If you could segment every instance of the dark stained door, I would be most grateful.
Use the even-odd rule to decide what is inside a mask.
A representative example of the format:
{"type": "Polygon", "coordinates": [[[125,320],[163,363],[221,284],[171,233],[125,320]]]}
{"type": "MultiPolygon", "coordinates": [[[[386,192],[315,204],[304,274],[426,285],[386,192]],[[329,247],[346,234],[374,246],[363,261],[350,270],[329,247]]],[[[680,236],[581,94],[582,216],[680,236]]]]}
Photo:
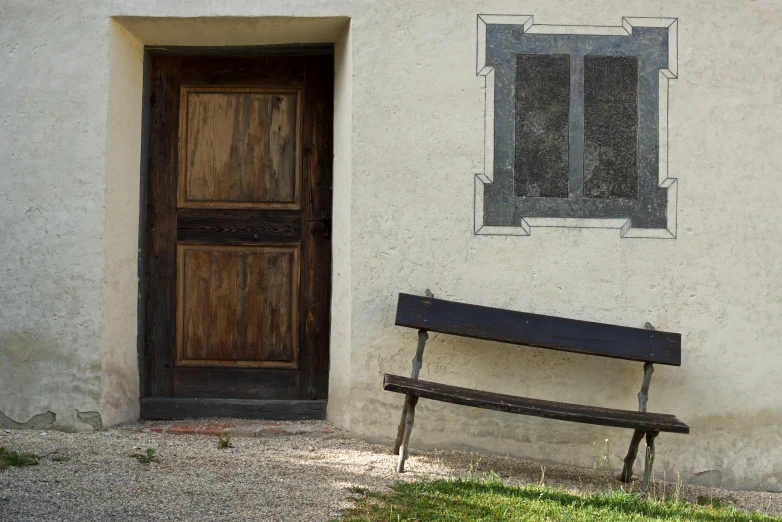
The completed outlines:
{"type": "Polygon", "coordinates": [[[332,194],[332,132],[333,56],[178,56],[154,54],[150,57],[148,179],[145,243],[143,393],[148,398],[205,398],[257,400],[300,400],[327,399],[331,256],[330,225],[332,194]]]}

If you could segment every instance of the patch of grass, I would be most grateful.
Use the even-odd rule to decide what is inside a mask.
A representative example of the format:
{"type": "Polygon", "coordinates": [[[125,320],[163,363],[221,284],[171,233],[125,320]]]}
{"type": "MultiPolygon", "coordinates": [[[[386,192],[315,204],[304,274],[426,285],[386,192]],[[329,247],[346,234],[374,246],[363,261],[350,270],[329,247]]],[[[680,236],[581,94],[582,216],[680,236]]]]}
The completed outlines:
{"type": "Polygon", "coordinates": [[[231,438],[232,438],[230,434],[226,434],[224,435],[220,435],[218,438],[218,448],[221,449],[225,449],[232,448],[234,447],[232,441],[231,443],[231,438]]]}
{"type": "Polygon", "coordinates": [[[697,498],[697,504],[701,506],[711,506],[715,508],[722,508],[726,507],[726,505],[722,498],[718,497],[710,497],[699,495],[697,498]]]}
{"type": "Polygon", "coordinates": [[[601,451],[598,451],[596,443],[593,446],[593,469],[597,478],[599,486],[612,484],[615,480],[613,470],[613,463],[611,455],[609,439],[605,439],[605,444],[601,451]]]}
{"type": "Polygon", "coordinates": [[[390,493],[382,493],[357,500],[355,507],[345,512],[343,522],[430,521],[484,521],[535,522],[545,520],[561,521],[596,522],[685,521],[696,522],[782,522],[782,517],[772,517],[757,513],[748,513],[732,508],[709,506],[699,506],[679,501],[662,501],[644,498],[625,491],[619,491],[581,496],[539,485],[520,487],[505,486],[500,480],[468,480],[456,479],[429,482],[397,483],[390,493]]]}
{"type": "Polygon", "coordinates": [[[136,459],[142,464],[147,465],[157,460],[156,450],[152,448],[148,448],[143,454],[138,454],[140,453],[130,455],[131,457],[136,459]]]}
{"type": "Polygon", "coordinates": [[[18,466],[16,467],[38,465],[40,457],[33,454],[20,453],[16,451],[8,451],[5,447],[0,447],[0,469],[5,469],[12,466],[18,466]]]}
{"type": "Polygon", "coordinates": [[[348,492],[358,495],[362,495],[365,499],[372,498],[381,498],[382,494],[371,490],[367,488],[359,486],[351,486],[347,488],[348,492]]]}
{"type": "Polygon", "coordinates": [[[66,462],[71,460],[71,458],[66,456],[54,455],[50,455],[49,459],[55,462],[66,462]]]}

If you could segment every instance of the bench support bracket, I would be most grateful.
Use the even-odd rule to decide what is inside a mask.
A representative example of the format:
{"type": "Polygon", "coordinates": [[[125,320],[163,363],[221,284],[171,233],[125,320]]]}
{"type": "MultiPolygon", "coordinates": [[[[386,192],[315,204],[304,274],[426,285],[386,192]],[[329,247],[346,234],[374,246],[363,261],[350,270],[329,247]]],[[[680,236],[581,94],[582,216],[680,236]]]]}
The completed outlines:
{"type": "Polygon", "coordinates": [[[633,434],[627,454],[624,460],[623,470],[620,478],[620,482],[629,483],[632,476],[633,467],[638,451],[639,445],[645,434],[643,431],[635,430],[633,434]]]}
{"type": "MultiPolygon", "coordinates": [[[[416,354],[413,360],[413,369],[411,373],[411,378],[418,379],[422,364],[422,360],[425,344],[428,338],[428,331],[421,329],[418,334],[419,338],[416,354]]],[[[408,413],[411,407],[411,396],[407,395],[404,403],[403,410],[394,447],[394,454],[398,456],[405,432],[405,426],[407,422],[408,413]]]]}
{"type": "Polygon", "coordinates": [[[418,396],[408,395],[406,397],[406,405],[408,405],[404,422],[404,431],[400,449],[399,450],[399,457],[397,467],[397,473],[404,473],[404,467],[408,454],[409,441],[414,421],[415,408],[418,401],[418,396]]]}
{"type": "MultiPolygon", "coordinates": [[[[635,430],[632,437],[628,452],[624,460],[624,465],[620,480],[626,483],[630,482],[633,472],[633,467],[637,454],[640,442],[646,434],[647,447],[646,456],[647,454],[645,472],[641,488],[645,492],[648,488],[649,482],[651,478],[654,455],[654,439],[659,432],[646,432],[635,430]]],[[[646,412],[649,388],[654,368],[651,362],[644,363],[644,375],[641,389],[638,394],[639,406],[639,412],[646,412]]],[[[647,322],[645,328],[650,330],[654,330],[653,326],[647,322]]]]}
{"type": "MultiPolygon", "coordinates": [[[[394,454],[399,456],[399,460],[397,470],[400,473],[404,471],[404,463],[407,457],[407,451],[410,434],[413,426],[415,409],[418,400],[418,396],[406,395],[397,435],[394,446],[394,454]]],[[[423,355],[426,342],[428,339],[428,332],[421,328],[418,333],[418,343],[415,355],[412,361],[412,367],[411,378],[418,379],[422,364],[423,355]]],[[[428,288],[425,293],[427,297],[435,297],[428,288]]]]}
{"type": "Polygon", "coordinates": [[[641,489],[644,493],[647,492],[650,484],[653,479],[653,466],[655,454],[655,450],[654,441],[659,432],[646,432],[646,442],[647,446],[646,451],[645,468],[643,480],[641,485],[641,489]]]}

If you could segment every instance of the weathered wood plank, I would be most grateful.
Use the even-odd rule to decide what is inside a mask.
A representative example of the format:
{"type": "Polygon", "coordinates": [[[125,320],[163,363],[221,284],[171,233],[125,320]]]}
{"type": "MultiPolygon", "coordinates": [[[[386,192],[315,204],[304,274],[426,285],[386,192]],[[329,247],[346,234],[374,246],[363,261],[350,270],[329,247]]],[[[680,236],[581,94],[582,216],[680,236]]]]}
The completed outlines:
{"type": "Polygon", "coordinates": [[[289,243],[301,241],[301,213],[297,211],[283,210],[272,210],[261,212],[254,210],[235,210],[231,211],[192,209],[180,209],[177,218],[177,239],[180,244],[190,243],[197,244],[234,244],[289,243]]]}
{"type": "Polygon", "coordinates": [[[297,113],[298,100],[296,95],[276,93],[270,98],[270,115],[269,136],[265,141],[269,143],[268,160],[270,164],[270,176],[266,177],[270,184],[268,191],[270,201],[293,201],[295,197],[296,182],[296,167],[298,154],[297,147],[298,136],[297,113]]]}
{"type": "Polygon", "coordinates": [[[243,368],[224,366],[179,366],[174,369],[176,397],[203,398],[272,399],[310,400],[305,394],[301,392],[302,373],[291,369],[274,369],[261,367],[243,368]]]}
{"type": "Polygon", "coordinates": [[[334,70],[333,57],[308,57],[306,63],[305,86],[301,99],[302,127],[301,132],[302,206],[304,223],[301,260],[301,276],[302,314],[300,328],[300,368],[306,377],[302,382],[308,397],[315,399],[327,397],[328,390],[330,326],[331,239],[329,222],[314,220],[323,217],[330,217],[332,212],[333,118],[333,94],[334,70]]]}
{"type": "Polygon", "coordinates": [[[180,153],[180,207],[231,207],[292,208],[298,206],[298,172],[297,163],[298,89],[271,89],[259,87],[195,86],[183,86],[181,95],[180,134],[182,138],[180,153]]]}
{"type": "Polygon", "coordinates": [[[208,85],[225,84],[275,87],[298,87],[304,85],[304,74],[309,57],[305,56],[181,56],[181,78],[183,84],[196,85],[208,85]]]}
{"type": "Polygon", "coordinates": [[[178,164],[177,144],[180,78],[180,57],[154,57],[150,66],[151,70],[149,98],[148,179],[147,193],[144,297],[145,322],[143,355],[145,395],[172,395],[174,390],[171,374],[174,364],[175,331],[173,327],[176,323],[176,195],[178,164]]]}
{"type": "Polygon", "coordinates": [[[681,362],[681,334],[620,326],[486,307],[400,293],[395,325],[467,337],[585,354],[679,366],[681,362]]]}
{"type": "Polygon", "coordinates": [[[240,252],[229,252],[214,250],[205,250],[204,254],[209,258],[207,272],[195,276],[206,277],[209,283],[209,297],[195,305],[200,309],[196,320],[200,320],[209,325],[209,339],[206,359],[212,359],[212,364],[224,361],[229,361],[235,358],[237,345],[237,329],[236,319],[238,315],[238,301],[237,290],[240,266],[240,252]]]}
{"type": "Polygon", "coordinates": [[[574,422],[634,429],[650,432],[660,432],[689,433],[689,427],[675,416],[666,414],[648,413],[572,404],[526,398],[475,390],[386,374],[384,378],[384,390],[408,394],[438,401],[493,410],[574,422]]]}
{"type": "Polygon", "coordinates": [[[296,361],[297,344],[297,298],[299,287],[297,273],[298,264],[293,253],[278,253],[266,252],[260,272],[262,279],[255,291],[262,296],[259,308],[260,314],[252,319],[262,324],[263,334],[259,351],[265,361],[296,361]]]}
{"type": "Polygon", "coordinates": [[[179,419],[199,417],[225,417],[249,419],[288,420],[325,420],[327,400],[262,400],[228,399],[180,398],[149,397],[141,399],[141,417],[145,419],[179,419]]]}
{"type": "Polygon", "coordinates": [[[249,366],[291,368],[296,366],[298,347],[298,299],[299,277],[298,246],[204,246],[188,245],[179,247],[178,254],[180,266],[178,292],[178,365],[249,366]]]}
{"type": "Polygon", "coordinates": [[[208,359],[211,342],[211,334],[212,328],[211,321],[204,317],[205,308],[210,307],[211,301],[211,281],[207,275],[211,273],[212,258],[209,251],[196,251],[180,248],[178,252],[178,260],[180,267],[178,271],[178,278],[182,279],[178,286],[178,326],[181,330],[176,337],[179,347],[178,359],[208,359]]]}

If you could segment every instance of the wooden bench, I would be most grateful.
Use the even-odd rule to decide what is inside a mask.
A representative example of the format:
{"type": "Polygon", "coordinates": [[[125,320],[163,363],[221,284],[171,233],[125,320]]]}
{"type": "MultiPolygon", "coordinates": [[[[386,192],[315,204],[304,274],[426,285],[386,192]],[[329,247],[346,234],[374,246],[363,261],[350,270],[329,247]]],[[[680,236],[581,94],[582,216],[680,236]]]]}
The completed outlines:
{"type": "Polygon", "coordinates": [[[567,421],[634,429],[620,480],[629,483],[640,442],[645,436],[647,445],[645,471],[641,487],[645,492],[650,482],[654,458],[654,441],[659,432],[689,433],[689,427],[673,415],[646,412],[648,393],[654,363],[676,366],[681,365],[681,338],[680,334],[657,331],[647,322],[645,329],[627,327],[498,309],[437,299],[427,290],[427,297],[399,294],[395,325],[418,329],[418,341],[411,378],[387,374],[384,378],[384,389],[406,395],[394,451],[399,457],[397,471],[403,473],[418,398],[422,398],[487,409],[567,421]],[[429,331],[471,338],[643,362],[644,375],[639,398],[639,412],[541,400],[488,392],[418,380],[424,349],[429,331]]]}

